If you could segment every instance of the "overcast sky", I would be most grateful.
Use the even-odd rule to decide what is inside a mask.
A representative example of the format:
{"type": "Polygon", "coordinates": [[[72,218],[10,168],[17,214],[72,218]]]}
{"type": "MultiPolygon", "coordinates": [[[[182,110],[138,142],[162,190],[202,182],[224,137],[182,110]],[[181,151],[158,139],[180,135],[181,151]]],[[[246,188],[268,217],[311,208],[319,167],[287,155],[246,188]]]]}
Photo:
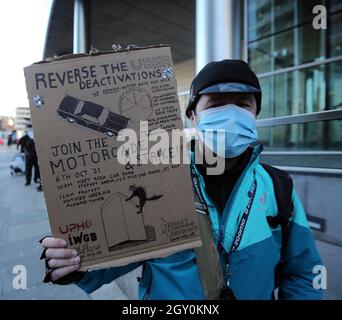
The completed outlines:
{"type": "Polygon", "coordinates": [[[0,6],[0,30],[1,34],[0,63],[1,76],[0,79],[0,90],[2,101],[0,104],[0,115],[15,116],[15,111],[16,107],[28,107],[27,96],[25,86],[23,68],[33,63],[42,59],[45,37],[52,0],[16,0],[14,1],[1,1],[0,6]]]}

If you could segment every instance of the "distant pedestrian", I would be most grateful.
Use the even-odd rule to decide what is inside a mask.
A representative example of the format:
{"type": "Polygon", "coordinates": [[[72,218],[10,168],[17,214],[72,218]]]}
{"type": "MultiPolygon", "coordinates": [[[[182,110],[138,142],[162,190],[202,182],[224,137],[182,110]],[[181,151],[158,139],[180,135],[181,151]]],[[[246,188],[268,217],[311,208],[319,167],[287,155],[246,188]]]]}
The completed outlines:
{"type": "Polygon", "coordinates": [[[22,152],[23,154],[25,146],[27,142],[31,139],[28,133],[28,131],[26,131],[24,136],[19,139],[17,143],[17,149],[18,151],[20,145],[20,152],[22,152]]]}
{"type": "Polygon", "coordinates": [[[8,146],[10,146],[12,143],[12,134],[8,134],[7,145],[8,146]]]}
{"type": "Polygon", "coordinates": [[[25,186],[27,186],[31,184],[32,173],[32,169],[34,166],[34,181],[35,183],[39,183],[40,179],[40,174],[38,164],[38,159],[36,151],[35,144],[34,140],[29,137],[25,144],[24,150],[25,154],[25,161],[26,167],[25,165],[26,182],[25,186]]]}

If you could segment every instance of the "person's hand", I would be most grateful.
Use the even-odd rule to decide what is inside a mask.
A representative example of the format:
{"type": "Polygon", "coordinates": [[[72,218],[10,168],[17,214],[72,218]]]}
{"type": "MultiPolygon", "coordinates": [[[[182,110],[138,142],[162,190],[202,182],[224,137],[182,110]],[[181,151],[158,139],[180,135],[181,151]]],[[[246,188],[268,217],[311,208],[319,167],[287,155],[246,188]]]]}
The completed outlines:
{"type": "Polygon", "coordinates": [[[80,267],[80,258],[77,252],[73,249],[66,248],[67,244],[65,240],[51,237],[47,237],[42,240],[42,245],[45,250],[44,250],[47,267],[52,270],[50,276],[52,281],[55,281],[73,272],[77,271],[80,267]]]}

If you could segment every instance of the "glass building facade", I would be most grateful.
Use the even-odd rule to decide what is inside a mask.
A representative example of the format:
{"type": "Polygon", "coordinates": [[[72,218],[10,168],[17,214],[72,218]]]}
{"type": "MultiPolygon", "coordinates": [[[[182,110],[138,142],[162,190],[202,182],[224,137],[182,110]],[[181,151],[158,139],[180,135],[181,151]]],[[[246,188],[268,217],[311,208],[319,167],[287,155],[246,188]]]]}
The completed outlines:
{"type": "Polygon", "coordinates": [[[286,150],[289,156],[298,154],[297,160],[292,157],[292,165],[299,166],[342,168],[342,122],[339,111],[342,107],[342,1],[338,0],[323,1],[301,0],[297,1],[279,0],[245,0],[244,16],[245,36],[244,57],[260,78],[263,94],[262,110],[258,119],[269,119],[269,121],[261,121],[259,128],[259,141],[264,144],[265,150],[277,158],[277,152],[282,151],[282,156],[276,160],[278,165],[291,165],[289,158],[283,157],[286,150]],[[316,30],[313,26],[313,20],[318,14],[313,13],[313,7],[318,4],[324,5],[327,11],[327,28],[316,30]],[[318,157],[312,158],[313,153],[318,157]]]}

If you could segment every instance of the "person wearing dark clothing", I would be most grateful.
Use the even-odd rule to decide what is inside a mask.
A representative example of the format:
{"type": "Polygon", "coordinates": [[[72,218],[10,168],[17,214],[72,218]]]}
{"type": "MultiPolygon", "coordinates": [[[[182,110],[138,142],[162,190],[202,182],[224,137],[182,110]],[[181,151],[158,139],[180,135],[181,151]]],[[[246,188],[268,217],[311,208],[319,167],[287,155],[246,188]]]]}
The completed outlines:
{"type": "Polygon", "coordinates": [[[38,164],[38,158],[36,152],[35,144],[34,140],[29,137],[26,141],[24,149],[26,158],[25,156],[26,161],[25,162],[26,166],[25,170],[26,178],[26,182],[25,186],[27,186],[31,184],[32,173],[32,169],[34,166],[34,182],[38,183],[40,180],[40,174],[38,164]]]}
{"type": "Polygon", "coordinates": [[[229,197],[233,189],[236,182],[251,158],[253,152],[253,148],[249,147],[246,151],[243,152],[239,158],[239,161],[230,166],[225,166],[224,172],[220,175],[206,175],[206,164],[201,164],[197,165],[199,171],[204,178],[205,183],[206,187],[206,191],[211,198],[217,206],[221,212],[222,212],[229,197]]]}
{"type": "Polygon", "coordinates": [[[25,132],[25,135],[18,140],[17,145],[17,149],[18,151],[20,145],[20,152],[24,153],[25,152],[24,149],[26,145],[26,144],[29,140],[33,140],[29,137],[28,132],[25,132]]]}
{"type": "Polygon", "coordinates": [[[7,146],[10,146],[12,143],[12,134],[10,134],[8,135],[7,146]]]}

